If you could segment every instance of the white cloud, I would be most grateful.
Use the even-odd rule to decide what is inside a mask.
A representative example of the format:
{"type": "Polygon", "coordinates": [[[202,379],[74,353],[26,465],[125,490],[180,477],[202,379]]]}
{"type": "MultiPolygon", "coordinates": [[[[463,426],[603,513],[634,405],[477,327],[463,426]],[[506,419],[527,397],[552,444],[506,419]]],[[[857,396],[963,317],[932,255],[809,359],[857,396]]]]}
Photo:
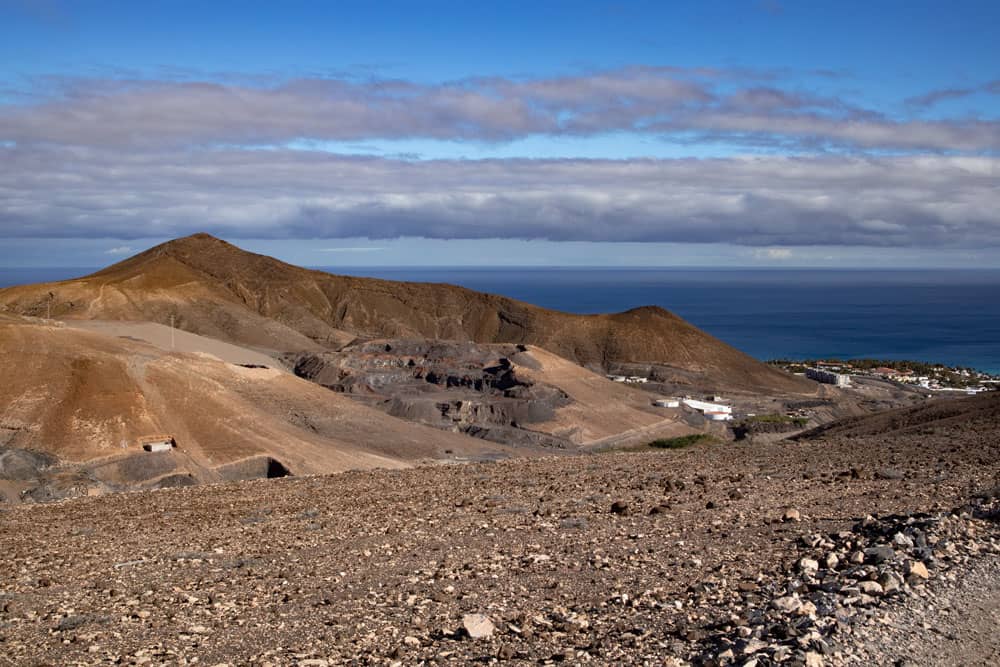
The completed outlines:
{"type": "Polygon", "coordinates": [[[786,248],[766,248],[764,249],[757,249],[754,251],[754,255],[757,259],[776,260],[785,260],[790,259],[793,255],[793,250],[786,248]]]}
{"type": "Polygon", "coordinates": [[[203,230],[230,238],[387,239],[403,237],[547,239],[552,240],[722,243],[781,250],[802,246],[848,245],[970,248],[1000,246],[1000,192],[994,175],[998,159],[966,157],[779,157],[642,160],[441,160],[421,162],[287,150],[129,151],[39,146],[0,149],[0,237],[97,237],[126,239],[177,236],[203,230]]]}
{"type": "Polygon", "coordinates": [[[302,140],[331,141],[420,138],[446,140],[504,141],[538,135],[589,136],[621,131],[650,136],[676,135],[738,144],[866,149],[911,149],[980,152],[1000,148],[1000,122],[974,118],[927,120],[915,116],[896,118],[837,99],[805,94],[793,85],[776,79],[761,87],[759,77],[747,72],[645,67],[628,67],[615,70],[549,78],[481,78],[425,84],[403,80],[301,79],[263,85],[209,81],[61,79],[64,85],[51,96],[29,104],[0,104],[0,142],[131,147],[285,144],[302,140]]]}
{"type": "Polygon", "coordinates": [[[134,252],[134,249],[130,246],[124,245],[110,248],[105,251],[105,254],[110,255],[126,255],[130,254],[134,252]]]}
{"type": "Polygon", "coordinates": [[[320,252],[343,253],[360,253],[375,252],[384,250],[384,247],[332,247],[330,248],[323,248],[319,249],[320,252]]]}

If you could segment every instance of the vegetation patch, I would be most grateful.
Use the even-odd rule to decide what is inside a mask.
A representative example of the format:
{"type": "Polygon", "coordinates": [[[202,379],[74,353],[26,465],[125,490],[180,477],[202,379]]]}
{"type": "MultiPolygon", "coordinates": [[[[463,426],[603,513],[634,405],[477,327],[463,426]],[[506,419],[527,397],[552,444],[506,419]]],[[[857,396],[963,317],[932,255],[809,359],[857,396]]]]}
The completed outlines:
{"type": "Polygon", "coordinates": [[[712,440],[711,436],[707,434],[690,434],[688,435],[665,439],[658,439],[649,443],[648,447],[656,449],[683,449],[701,443],[712,440]]]}
{"type": "Polygon", "coordinates": [[[749,424],[757,423],[786,424],[794,424],[803,428],[808,422],[808,418],[804,417],[794,417],[778,414],[767,414],[765,415],[758,415],[746,418],[745,422],[749,424]]]}

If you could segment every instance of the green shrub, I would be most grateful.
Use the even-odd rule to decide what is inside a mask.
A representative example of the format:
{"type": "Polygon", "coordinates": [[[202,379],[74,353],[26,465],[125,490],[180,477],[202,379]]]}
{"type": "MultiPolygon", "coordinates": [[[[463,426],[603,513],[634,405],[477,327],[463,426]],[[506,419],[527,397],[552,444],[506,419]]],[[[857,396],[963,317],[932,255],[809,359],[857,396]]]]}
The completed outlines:
{"type": "Polygon", "coordinates": [[[665,439],[658,439],[648,443],[647,447],[658,449],[682,449],[709,440],[711,436],[704,434],[690,434],[688,435],[665,439]]]}

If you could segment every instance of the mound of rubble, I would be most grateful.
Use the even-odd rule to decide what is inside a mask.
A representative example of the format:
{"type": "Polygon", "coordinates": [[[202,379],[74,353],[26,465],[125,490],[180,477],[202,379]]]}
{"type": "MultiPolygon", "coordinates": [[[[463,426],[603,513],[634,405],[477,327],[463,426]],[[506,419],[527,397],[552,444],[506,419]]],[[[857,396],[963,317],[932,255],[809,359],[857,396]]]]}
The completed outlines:
{"type": "MultiPolygon", "coordinates": [[[[719,623],[718,631],[700,640],[692,661],[702,665],[737,665],[756,667],[778,664],[817,666],[832,658],[836,664],[862,659],[858,653],[885,658],[871,642],[859,642],[856,635],[871,635],[870,628],[877,617],[889,610],[905,612],[928,605],[936,597],[931,577],[954,581],[978,557],[1000,555],[1000,504],[992,491],[973,499],[972,504],[942,514],[915,513],[880,517],[866,516],[849,530],[805,536],[799,540],[797,555],[780,579],[740,587],[745,596],[730,606],[730,617],[719,623]]],[[[785,520],[798,520],[795,512],[785,520]]]]}

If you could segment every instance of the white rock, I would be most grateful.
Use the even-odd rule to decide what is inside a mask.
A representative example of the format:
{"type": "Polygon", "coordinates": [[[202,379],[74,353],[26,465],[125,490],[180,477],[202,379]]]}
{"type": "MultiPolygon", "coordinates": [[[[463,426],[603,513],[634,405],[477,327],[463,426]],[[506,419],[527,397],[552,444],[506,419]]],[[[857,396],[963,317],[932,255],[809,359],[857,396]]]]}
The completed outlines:
{"type": "Polygon", "coordinates": [[[892,544],[897,547],[904,548],[912,548],[914,545],[914,541],[908,536],[903,533],[896,533],[892,539],[892,544]]]}
{"type": "Polygon", "coordinates": [[[805,655],[805,667],[824,667],[824,659],[822,655],[818,653],[814,652],[807,652],[805,655]]]}
{"type": "Polygon", "coordinates": [[[882,595],[884,592],[882,585],[875,581],[862,581],[858,583],[858,588],[862,593],[873,596],[878,595],[882,595]]]}
{"type": "Polygon", "coordinates": [[[474,639],[485,638],[491,637],[495,629],[493,622],[486,616],[482,614],[467,614],[463,616],[463,625],[469,636],[474,639]]]}
{"type": "Polygon", "coordinates": [[[794,612],[800,608],[802,604],[800,598],[789,596],[784,596],[786,597],[777,598],[771,601],[770,606],[775,609],[788,613],[794,612]]]}

